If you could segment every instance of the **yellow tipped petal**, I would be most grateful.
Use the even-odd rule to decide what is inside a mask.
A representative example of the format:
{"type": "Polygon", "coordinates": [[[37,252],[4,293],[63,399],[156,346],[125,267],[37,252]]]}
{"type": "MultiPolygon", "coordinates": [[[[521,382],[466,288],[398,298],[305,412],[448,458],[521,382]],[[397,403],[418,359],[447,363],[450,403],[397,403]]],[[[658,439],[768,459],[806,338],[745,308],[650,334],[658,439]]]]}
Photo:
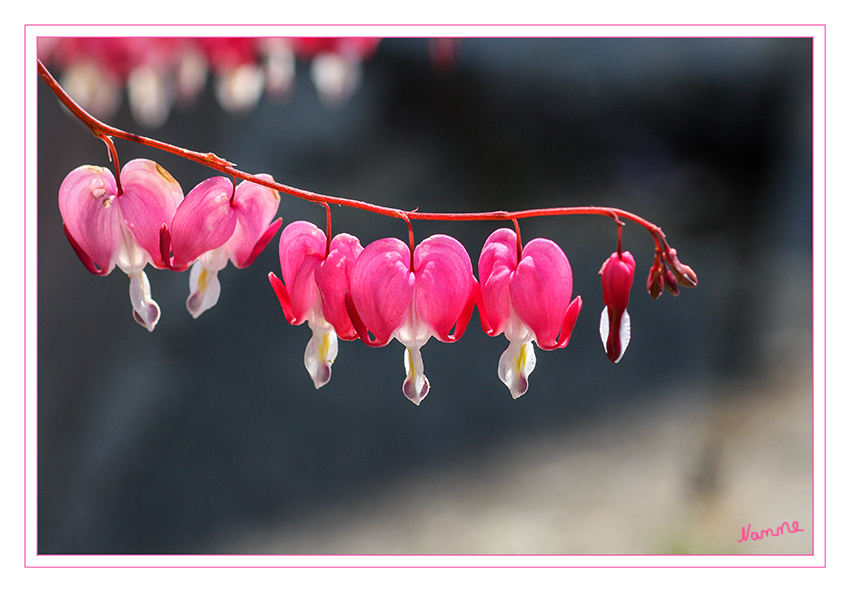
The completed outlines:
{"type": "Polygon", "coordinates": [[[218,270],[206,268],[200,259],[194,263],[190,273],[190,293],[186,303],[187,309],[194,318],[198,318],[202,313],[216,304],[219,298],[221,289],[219,281],[217,277],[218,270]]]}
{"type": "Polygon", "coordinates": [[[331,369],[338,352],[338,340],[336,332],[328,324],[320,327],[313,327],[313,335],[309,341],[305,350],[304,363],[314,383],[315,388],[318,389],[328,383],[331,377],[331,369]]]}
{"type": "Polygon", "coordinates": [[[498,372],[499,377],[510,390],[512,397],[515,399],[525,393],[528,387],[528,377],[536,365],[536,356],[532,341],[522,342],[523,343],[512,342],[500,358],[498,372]]]}
{"type": "Polygon", "coordinates": [[[407,376],[403,384],[403,392],[407,398],[411,400],[414,404],[419,405],[421,401],[428,394],[430,387],[429,381],[424,374],[424,366],[419,348],[412,348],[408,347],[405,351],[404,360],[407,376]]]}

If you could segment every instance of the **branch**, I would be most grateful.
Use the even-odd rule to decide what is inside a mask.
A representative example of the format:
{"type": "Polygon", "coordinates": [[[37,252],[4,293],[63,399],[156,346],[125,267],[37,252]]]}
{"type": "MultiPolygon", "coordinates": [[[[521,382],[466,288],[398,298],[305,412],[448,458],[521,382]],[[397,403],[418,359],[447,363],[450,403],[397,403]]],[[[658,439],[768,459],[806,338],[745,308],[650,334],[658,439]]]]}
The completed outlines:
{"type": "Polygon", "coordinates": [[[110,138],[118,138],[167,152],[200,164],[224,174],[265,186],[283,193],[315,203],[345,206],[407,221],[416,220],[459,221],[507,221],[533,217],[577,215],[599,215],[609,217],[621,224],[620,220],[629,220],[643,227],[649,232],[656,244],[656,263],[662,260],[672,267],[677,277],[681,275],[686,278],[683,285],[696,285],[696,276],[693,271],[679,263],[675,253],[670,247],[661,228],[639,216],[618,208],[587,206],[543,208],[514,211],[501,211],[462,213],[436,213],[404,210],[382,206],[362,201],[315,193],[257,177],[237,169],[233,163],[212,153],[202,153],[189,150],[153,139],[121,130],[103,123],[80,107],[65,91],[39,59],[37,71],[70,112],[88,127],[94,135],[111,145],[110,138]]]}

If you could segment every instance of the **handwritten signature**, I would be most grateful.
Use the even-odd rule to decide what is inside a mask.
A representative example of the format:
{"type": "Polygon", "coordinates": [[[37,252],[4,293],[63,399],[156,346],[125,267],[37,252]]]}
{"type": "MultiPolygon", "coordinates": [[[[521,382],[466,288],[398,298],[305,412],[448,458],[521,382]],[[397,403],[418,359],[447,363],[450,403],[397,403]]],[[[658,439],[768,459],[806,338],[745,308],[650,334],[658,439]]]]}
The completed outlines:
{"type": "Polygon", "coordinates": [[[763,529],[760,531],[751,531],[751,524],[747,524],[746,528],[742,527],[742,536],[738,543],[748,540],[759,540],[766,537],[779,536],[786,532],[791,533],[802,532],[805,530],[799,527],[798,521],[793,521],[790,526],[787,521],[779,525],[775,534],[772,528],[763,529]]]}

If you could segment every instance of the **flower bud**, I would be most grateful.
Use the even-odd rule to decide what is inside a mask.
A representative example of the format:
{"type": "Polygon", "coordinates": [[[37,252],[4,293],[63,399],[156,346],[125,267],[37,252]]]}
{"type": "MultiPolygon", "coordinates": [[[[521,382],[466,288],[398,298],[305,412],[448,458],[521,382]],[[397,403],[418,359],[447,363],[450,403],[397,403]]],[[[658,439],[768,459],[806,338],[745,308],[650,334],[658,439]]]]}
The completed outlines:
{"type": "Polygon", "coordinates": [[[675,275],[670,268],[665,266],[663,271],[664,285],[665,289],[670,292],[674,296],[679,296],[679,286],[675,275]]]}
{"type": "Polygon", "coordinates": [[[664,287],[663,280],[663,265],[658,258],[655,262],[652,267],[651,267],[647,282],[647,290],[653,299],[658,299],[662,292],[664,287]]]}
{"type": "Polygon", "coordinates": [[[615,252],[606,261],[600,270],[602,284],[603,300],[605,304],[600,321],[600,335],[607,354],[610,360],[615,363],[621,359],[630,339],[630,320],[627,310],[630,289],[633,282],[636,264],[634,259],[630,252],[619,253],[615,252]]]}
{"type": "Polygon", "coordinates": [[[696,275],[692,268],[681,263],[678,259],[676,249],[670,248],[665,255],[665,259],[672,270],[679,283],[680,283],[685,287],[696,287],[698,283],[698,280],[696,275]]]}

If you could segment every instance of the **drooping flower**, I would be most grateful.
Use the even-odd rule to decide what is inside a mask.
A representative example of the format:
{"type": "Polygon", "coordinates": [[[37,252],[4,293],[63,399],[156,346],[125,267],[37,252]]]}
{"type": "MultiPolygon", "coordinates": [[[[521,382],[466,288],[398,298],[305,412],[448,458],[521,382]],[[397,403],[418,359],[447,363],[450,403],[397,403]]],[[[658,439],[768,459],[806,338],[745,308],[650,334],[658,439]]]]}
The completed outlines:
{"type": "Polygon", "coordinates": [[[604,263],[599,273],[601,277],[604,306],[600,322],[600,335],[608,357],[614,363],[619,362],[623,355],[630,340],[630,319],[627,309],[629,298],[629,294],[634,278],[636,263],[630,252],[614,252],[604,263]]]}
{"type": "MultiPolygon", "coordinates": [[[[224,177],[213,177],[202,182],[192,189],[177,209],[169,228],[163,232],[161,249],[165,258],[170,248],[174,254],[169,264],[171,269],[182,271],[192,265],[190,276],[190,295],[187,300],[187,309],[195,318],[217,303],[220,293],[220,283],[216,274],[230,261],[238,268],[248,267],[271,240],[282,223],[282,219],[271,221],[278,209],[280,198],[277,191],[253,182],[244,181],[234,188],[232,181],[224,177]]],[[[257,175],[261,179],[272,181],[271,175],[257,175]]]]}
{"type": "Polygon", "coordinates": [[[318,37],[316,38],[297,38],[292,40],[295,53],[310,61],[310,76],[320,99],[326,106],[335,107],[344,103],[359,87],[362,76],[362,62],[373,54],[380,42],[380,38],[358,37],[335,38],[331,37],[318,37]]]}
{"type": "Polygon", "coordinates": [[[269,273],[269,280],[278,298],[287,321],[293,325],[300,325],[306,321],[313,333],[305,351],[304,362],[317,390],[331,379],[331,368],[338,352],[338,337],[347,340],[355,339],[357,335],[346,308],[345,297],[350,288],[350,279],[354,264],[363,249],[358,239],[348,234],[336,235],[328,245],[326,234],[314,225],[305,221],[297,221],[288,225],[282,232],[279,246],[282,280],[273,273],[269,273]]]}
{"type": "Polygon", "coordinates": [[[130,277],[130,296],[135,320],[152,332],[159,319],[160,308],[151,298],[149,281],[143,269],[149,263],[158,268],[166,267],[160,248],[160,231],[163,225],[170,222],[183,197],[181,186],[168,172],[155,162],[143,159],[127,162],[120,174],[122,193],[118,195],[117,183],[111,171],[103,167],[84,165],[67,174],[59,190],[59,206],[67,236],[76,253],[90,272],[97,275],[108,275],[116,265],[130,277]]]}
{"type": "Polygon", "coordinates": [[[418,405],[429,391],[430,385],[425,373],[420,348],[433,336],[444,342],[454,342],[461,337],[467,326],[476,300],[477,282],[473,276],[470,258],[460,242],[446,235],[434,235],[420,243],[411,254],[409,246],[396,238],[381,239],[370,244],[360,255],[354,267],[348,305],[357,333],[369,346],[382,347],[395,337],[406,347],[404,362],[407,375],[402,390],[406,397],[418,405]]]}
{"type": "Polygon", "coordinates": [[[582,305],[580,295],[570,301],[572,293],[572,273],[567,257],[556,243],[547,239],[534,239],[520,249],[514,230],[503,228],[492,233],[485,243],[479,259],[479,270],[481,286],[481,300],[479,308],[483,328],[488,335],[493,336],[504,333],[510,344],[500,358],[498,375],[516,399],[528,389],[528,377],[537,364],[532,342],[536,341],[543,350],[553,350],[567,345],[582,305]]]}

